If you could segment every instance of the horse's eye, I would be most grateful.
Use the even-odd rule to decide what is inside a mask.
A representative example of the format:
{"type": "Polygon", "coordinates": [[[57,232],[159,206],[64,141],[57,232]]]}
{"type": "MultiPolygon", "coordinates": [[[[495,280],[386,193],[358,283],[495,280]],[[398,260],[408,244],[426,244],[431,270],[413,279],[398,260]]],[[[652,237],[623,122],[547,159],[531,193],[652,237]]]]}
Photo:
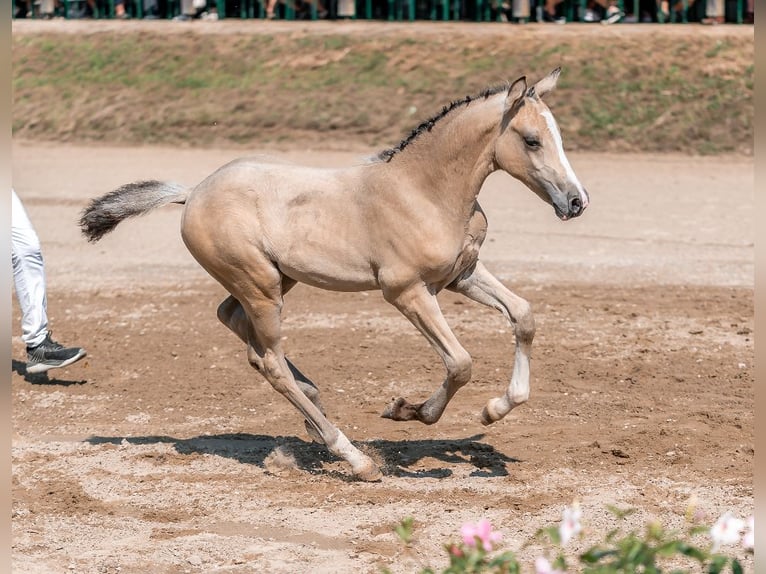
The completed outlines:
{"type": "Polygon", "coordinates": [[[525,137],[524,140],[526,145],[531,148],[539,148],[541,144],[539,140],[533,137],[525,137]]]}

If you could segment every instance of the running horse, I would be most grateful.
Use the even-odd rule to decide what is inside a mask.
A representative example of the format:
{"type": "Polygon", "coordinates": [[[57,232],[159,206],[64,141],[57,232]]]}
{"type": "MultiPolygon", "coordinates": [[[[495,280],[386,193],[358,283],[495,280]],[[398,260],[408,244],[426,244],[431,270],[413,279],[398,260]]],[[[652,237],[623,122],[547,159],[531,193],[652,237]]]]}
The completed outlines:
{"type": "Polygon", "coordinates": [[[529,87],[526,77],[453,102],[416,128],[396,146],[359,165],[340,169],[316,168],[254,158],[239,158],[221,167],[193,188],[157,181],[141,181],[128,184],[91,201],[81,214],[80,225],[89,242],[97,241],[125,219],[167,204],[184,204],[181,223],[182,240],[197,262],[231,294],[218,306],[217,317],[247,345],[247,361],[303,415],[309,436],[349,463],[355,477],[369,482],[382,478],[380,468],[327,419],[317,388],[285,355],[281,333],[282,297],[299,282],[322,289],[346,292],[376,290],[416,326],[442,359],[447,372],[443,382],[424,403],[412,403],[400,397],[384,408],[383,418],[436,424],[455,393],[471,379],[472,359],[448,326],[436,298],[444,288],[500,311],[515,329],[515,356],[510,384],[501,396],[489,399],[480,416],[485,425],[501,419],[529,398],[529,361],[535,326],[529,302],[509,291],[479,260],[479,251],[487,233],[487,219],[477,200],[484,181],[495,170],[507,171],[551,206],[560,220],[581,216],[590,201],[564,153],[559,127],[543,98],[556,87],[560,67],[529,87]]]}

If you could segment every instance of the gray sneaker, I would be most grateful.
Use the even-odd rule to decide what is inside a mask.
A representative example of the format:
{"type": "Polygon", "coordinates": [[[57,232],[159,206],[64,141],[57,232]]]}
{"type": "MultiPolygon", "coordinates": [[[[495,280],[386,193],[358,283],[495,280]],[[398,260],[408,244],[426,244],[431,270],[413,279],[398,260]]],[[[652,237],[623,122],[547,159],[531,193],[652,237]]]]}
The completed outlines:
{"type": "Polygon", "coordinates": [[[54,368],[58,368],[67,366],[81,359],[86,356],[86,351],[78,347],[65,347],[52,339],[50,331],[43,342],[34,347],[27,347],[27,354],[28,360],[26,368],[27,373],[34,374],[42,373],[54,368]]]}

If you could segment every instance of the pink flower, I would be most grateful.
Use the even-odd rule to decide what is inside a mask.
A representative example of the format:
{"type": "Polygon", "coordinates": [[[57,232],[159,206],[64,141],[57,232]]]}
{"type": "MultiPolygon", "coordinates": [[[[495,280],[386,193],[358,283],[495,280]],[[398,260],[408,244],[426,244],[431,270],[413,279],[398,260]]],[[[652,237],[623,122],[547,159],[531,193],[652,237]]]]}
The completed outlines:
{"type": "Polygon", "coordinates": [[[542,557],[538,557],[535,562],[535,574],[565,574],[564,571],[558,569],[554,569],[550,563],[546,558],[542,557]]]}
{"type": "Polygon", "coordinates": [[[482,518],[477,524],[469,523],[464,524],[461,528],[461,533],[464,543],[470,547],[475,547],[478,541],[482,549],[488,552],[492,551],[492,543],[500,540],[503,536],[498,532],[493,532],[492,527],[488,520],[482,518]]]}
{"type": "Polygon", "coordinates": [[[581,529],[580,519],[581,515],[579,504],[575,501],[571,507],[565,507],[562,516],[562,521],[559,527],[559,534],[562,546],[566,545],[572,537],[580,533],[581,529]]]}
{"type": "Polygon", "coordinates": [[[730,512],[725,512],[710,529],[710,535],[713,541],[713,552],[717,552],[721,545],[730,545],[740,542],[741,531],[745,528],[745,522],[742,520],[733,516],[730,512]]]}
{"type": "Polygon", "coordinates": [[[742,543],[746,550],[754,550],[754,517],[750,516],[746,521],[745,532],[742,539],[742,543]]]}

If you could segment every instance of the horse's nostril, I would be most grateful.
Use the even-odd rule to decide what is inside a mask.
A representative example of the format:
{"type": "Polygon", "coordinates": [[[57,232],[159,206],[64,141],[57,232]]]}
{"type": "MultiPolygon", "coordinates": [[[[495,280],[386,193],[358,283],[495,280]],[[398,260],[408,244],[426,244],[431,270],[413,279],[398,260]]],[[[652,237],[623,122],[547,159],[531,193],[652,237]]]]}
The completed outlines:
{"type": "Polygon", "coordinates": [[[576,197],[570,200],[570,212],[573,214],[579,214],[582,208],[582,204],[580,199],[576,197]]]}

